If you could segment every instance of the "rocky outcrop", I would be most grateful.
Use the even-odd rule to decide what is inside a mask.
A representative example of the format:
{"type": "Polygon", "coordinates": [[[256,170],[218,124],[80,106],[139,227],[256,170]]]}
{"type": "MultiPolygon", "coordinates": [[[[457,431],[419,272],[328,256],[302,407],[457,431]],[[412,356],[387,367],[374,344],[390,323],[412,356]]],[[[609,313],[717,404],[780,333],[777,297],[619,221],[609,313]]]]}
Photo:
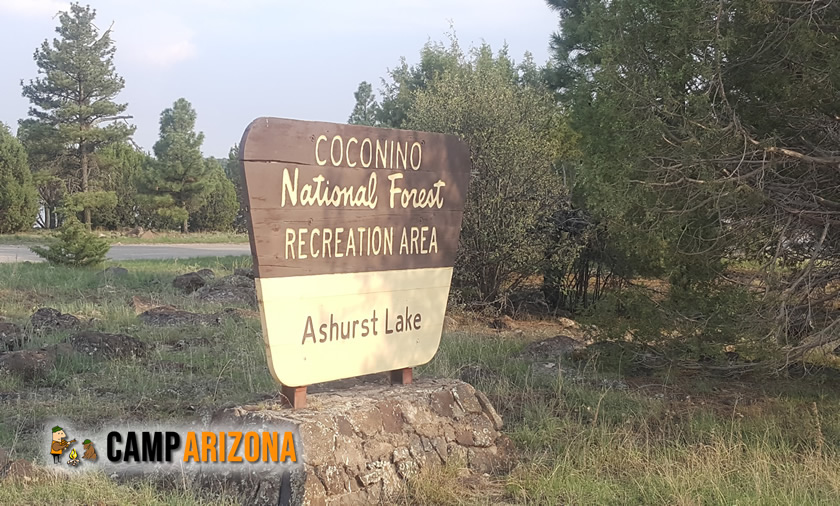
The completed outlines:
{"type": "Polygon", "coordinates": [[[388,503],[402,492],[406,479],[415,475],[425,468],[451,462],[466,466],[475,473],[490,473],[507,470],[512,461],[513,454],[511,441],[500,432],[502,421],[484,394],[459,380],[422,380],[408,386],[359,386],[347,390],[309,395],[307,408],[300,410],[279,407],[245,406],[228,408],[216,413],[211,424],[240,427],[244,430],[291,424],[299,435],[304,465],[302,471],[238,475],[207,475],[200,478],[203,488],[242,491],[241,499],[250,504],[277,504],[278,498],[286,496],[295,504],[323,505],[388,503]]]}

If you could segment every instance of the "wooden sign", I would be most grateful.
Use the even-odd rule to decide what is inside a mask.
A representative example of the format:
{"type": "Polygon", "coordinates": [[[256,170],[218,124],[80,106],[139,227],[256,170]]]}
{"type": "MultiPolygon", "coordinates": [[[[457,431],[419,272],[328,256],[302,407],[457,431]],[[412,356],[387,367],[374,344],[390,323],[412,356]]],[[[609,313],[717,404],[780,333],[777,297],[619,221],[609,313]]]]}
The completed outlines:
{"type": "Polygon", "coordinates": [[[251,244],[264,337],[270,370],[276,381],[290,387],[412,367],[428,362],[438,350],[468,186],[470,165],[468,148],[454,136],[430,133],[260,117],[247,128],[240,145],[240,157],[246,192],[251,244]]]}

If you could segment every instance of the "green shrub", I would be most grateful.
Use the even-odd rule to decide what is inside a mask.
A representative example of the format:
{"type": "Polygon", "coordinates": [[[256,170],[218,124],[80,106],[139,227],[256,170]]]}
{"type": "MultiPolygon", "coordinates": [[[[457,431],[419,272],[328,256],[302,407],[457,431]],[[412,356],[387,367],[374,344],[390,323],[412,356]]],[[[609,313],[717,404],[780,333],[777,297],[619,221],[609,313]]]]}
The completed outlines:
{"type": "Polygon", "coordinates": [[[79,267],[94,266],[103,263],[110,246],[108,242],[95,236],[86,230],[83,224],[76,219],[70,218],[62,225],[56,241],[48,247],[33,246],[31,250],[52,264],[79,267]]]}

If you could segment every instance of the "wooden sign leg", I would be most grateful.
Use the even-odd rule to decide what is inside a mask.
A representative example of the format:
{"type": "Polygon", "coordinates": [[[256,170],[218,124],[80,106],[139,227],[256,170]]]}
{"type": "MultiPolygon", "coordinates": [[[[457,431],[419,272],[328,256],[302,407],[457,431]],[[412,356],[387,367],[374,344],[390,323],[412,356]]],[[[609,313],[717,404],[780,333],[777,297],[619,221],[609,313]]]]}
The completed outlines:
{"type": "Polygon", "coordinates": [[[307,397],[307,386],[297,387],[291,387],[283,385],[282,388],[282,394],[287,398],[293,409],[301,409],[306,407],[307,397]]]}
{"type": "Polygon", "coordinates": [[[391,383],[394,384],[407,385],[412,383],[413,379],[413,371],[411,367],[390,371],[390,375],[391,383]]]}

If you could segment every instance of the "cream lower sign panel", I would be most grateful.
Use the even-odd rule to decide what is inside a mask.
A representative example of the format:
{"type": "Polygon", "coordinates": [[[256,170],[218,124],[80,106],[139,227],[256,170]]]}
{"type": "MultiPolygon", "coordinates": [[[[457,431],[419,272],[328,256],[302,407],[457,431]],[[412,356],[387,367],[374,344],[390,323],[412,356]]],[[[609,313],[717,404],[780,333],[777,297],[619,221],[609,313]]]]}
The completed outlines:
{"type": "Polygon", "coordinates": [[[436,352],[440,341],[452,274],[450,267],[256,279],[269,367],[275,379],[286,386],[302,386],[320,382],[417,366],[430,361],[436,352]]]}

